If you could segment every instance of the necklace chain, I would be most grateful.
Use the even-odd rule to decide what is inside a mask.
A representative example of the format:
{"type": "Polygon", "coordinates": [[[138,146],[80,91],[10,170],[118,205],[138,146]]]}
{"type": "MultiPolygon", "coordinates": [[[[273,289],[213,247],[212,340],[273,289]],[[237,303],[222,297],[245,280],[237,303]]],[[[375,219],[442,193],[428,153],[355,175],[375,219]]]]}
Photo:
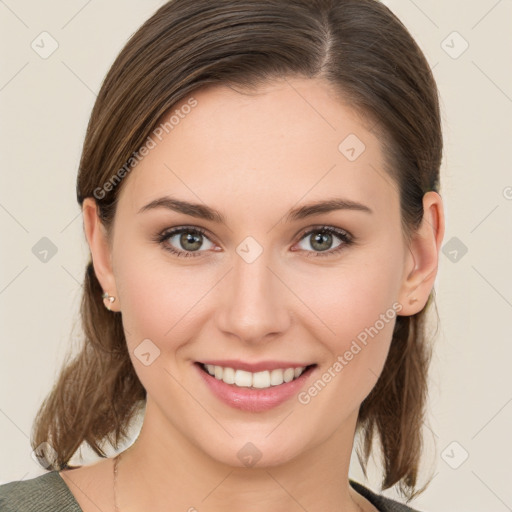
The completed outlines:
{"type": "MultiPolygon", "coordinates": [[[[117,480],[118,464],[122,453],[120,453],[114,457],[114,481],[113,486],[114,500],[114,504],[115,512],[119,512],[118,505],[117,505],[116,484],[117,480]]],[[[361,512],[364,512],[360,505],[357,502],[356,504],[361,512]]]]}
{"type": "Polygon", "coordinates": [[[113,486],[114,496],[114,504],[115,512],[119,512],[118,505],[117,506],[116,487],[117,475],[118,467],[118,463],[121,456],[120,452],[114,459],[114,482],[113,486]]]}

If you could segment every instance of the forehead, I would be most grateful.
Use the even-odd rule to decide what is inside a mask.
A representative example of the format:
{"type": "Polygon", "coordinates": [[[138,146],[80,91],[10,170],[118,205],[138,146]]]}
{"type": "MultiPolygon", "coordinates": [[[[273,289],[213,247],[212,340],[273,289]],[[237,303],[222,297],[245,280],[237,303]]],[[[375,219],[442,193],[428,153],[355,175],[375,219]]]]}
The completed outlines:
{"type": "Polygon", "coordinates": [[[193,104],[188,96],[174,106],[162,122],[167,124],[151,135],[153,147],[125,179],[118,203],[133,213],[152,199],[168,194],[196,202],[202,201],[219,210],[228,212],[240,206],[248,214],[262,214],[261,210],[289,208],[299,202],[308,202],[335,195],[372,205],[372,209],[383,214],[398,204],[396,185],[384,170],[384,161],[378,137],[326,82],[315,79],[289,79],[269,84],[250,92],[240,92],[224,85],[209,86],[192,93],[193,104]]]}

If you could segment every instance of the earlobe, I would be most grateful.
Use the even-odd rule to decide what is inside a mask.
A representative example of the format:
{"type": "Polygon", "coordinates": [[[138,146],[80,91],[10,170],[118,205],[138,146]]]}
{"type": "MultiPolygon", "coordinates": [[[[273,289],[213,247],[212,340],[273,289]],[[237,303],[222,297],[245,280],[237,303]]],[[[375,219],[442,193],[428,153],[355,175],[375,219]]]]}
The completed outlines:
{"type": "Polygon", "coordinates": [[[444,234],[445,227],[443,206],[441,197],[437,192],[429,191],[423,196],[423,207],[424,211],[422,223],[414,235],[408,249],[407,268],[404,272],[404,278],[400,294],[399,300],[403,307],[400,313],[403,317],[416,314],[425,307],[434,284],[437,273],[439,258],[439,253],[444,234]]]}
{"type": "MultiPolygon", "coordinates": [[[[95,273],[100,284],[105,293],[108,293],[110,297],[117,297],[117,293],[111,260],[111,249],[108,242],[107,232],[99,217],[96,201],[92,197],[84,198],[82,209],[84,228],[85,234],[90,250],[95,273]]],[[[113,300],[103,300],[110,310],[115,311],[113,304],[113,300]]],[[[117,307],[118,300],[114,300],[117,307]]]]}

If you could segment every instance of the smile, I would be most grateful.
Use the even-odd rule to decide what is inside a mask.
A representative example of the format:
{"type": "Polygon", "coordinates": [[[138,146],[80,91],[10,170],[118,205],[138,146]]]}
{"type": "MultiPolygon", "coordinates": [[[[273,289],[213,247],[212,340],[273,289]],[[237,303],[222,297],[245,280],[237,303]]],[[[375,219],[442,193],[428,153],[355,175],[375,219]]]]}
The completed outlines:
{"type": "Polygon", "coordinates": [[[225,367],[208,364],[202,367],[211,375],[227,384],[231,384],[240,387],[244,387],[260,389],[270,388],[272,386],[277,386],[291,381],[297,378],[306,370],[306,366],[282,369],[266,370],[255,373],[239,369],[236,370],[230,367],[225,367]]]}
{"type": "Polygon", "coordinates": [[[215,364],[211,362],[205,363],[196,362],[193,366],[197,368],[200,377],[214,397],[231,407],[252,413],[267,411],[289,400],[303,389],[310,378],[317,368],[317,364],[302,365],[275,363],[269,364],[265,363],[253,364],[231,362],[232,366],[227,366],[228,361],[222,364],[215,364]],[[248,366],[259,371],[248,371],[248,366]],[[243,365],[245,369],[238,367],[243,365]],[[236,364],[237,368],[233,368],[236,364]]]}

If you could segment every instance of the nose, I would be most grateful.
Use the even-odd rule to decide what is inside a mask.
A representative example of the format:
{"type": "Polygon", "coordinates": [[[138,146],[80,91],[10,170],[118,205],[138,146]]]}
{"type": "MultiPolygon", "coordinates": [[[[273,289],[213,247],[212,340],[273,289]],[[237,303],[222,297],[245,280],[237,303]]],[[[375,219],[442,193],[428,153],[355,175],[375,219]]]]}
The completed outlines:
{"type": "Polygon", "coordinates": [[[222,285],[218,291],[216,319],[218,328],[227,336],[236,336],[241,341],[250,344],[260,343],[272,339],[287,331],[290,324],[290,314],[287,306],[291,293],[276,274],[265,250],[254,262],[249,263],[235,253],[233,261],[233,267],[226,277],[222,281],[222,285]]]}

